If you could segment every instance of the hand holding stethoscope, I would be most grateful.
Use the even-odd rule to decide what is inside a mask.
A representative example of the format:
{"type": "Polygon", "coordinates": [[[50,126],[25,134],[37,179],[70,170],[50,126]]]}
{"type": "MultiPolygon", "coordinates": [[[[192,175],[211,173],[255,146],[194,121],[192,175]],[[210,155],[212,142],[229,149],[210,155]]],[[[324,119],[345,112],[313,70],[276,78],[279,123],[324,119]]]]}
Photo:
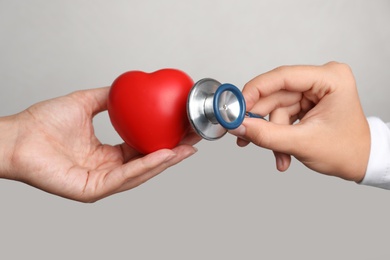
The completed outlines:
{"type": "Polygon", "coordinates": [[[214,79],[206,78],[198,81],[193,87],[188,95],[187,106],[187,112],[190,123],[196,132],[203,138],[207,140],[216,140],[225,135],[228,130],[238,128],[242,123],[245,117],[245,116],[264,119],[262,116],[246,111],[246,105],[245,100],[240,90],[234,85],[228,83],[222,84],[214,79]]]}

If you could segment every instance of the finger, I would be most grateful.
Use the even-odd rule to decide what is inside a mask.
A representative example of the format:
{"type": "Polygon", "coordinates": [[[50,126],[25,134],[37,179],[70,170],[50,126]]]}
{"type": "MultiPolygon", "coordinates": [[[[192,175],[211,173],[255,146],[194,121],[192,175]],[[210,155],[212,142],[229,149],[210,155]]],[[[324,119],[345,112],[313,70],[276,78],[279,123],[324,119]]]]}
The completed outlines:
{"type": "Polygon", "coordinates": [[[302,93],[298,92],[294,92],[282,90],[271,94],[268,96],[260,98],[250,111],[251,112],[262,115],[267,115],[273,111],[279,108],[288,107],[294,104],[296,104],[300,102],[302,98],[302,93]]]}
{"type": "Polygon", "coordinates": [[[276,167],[279,171],[283,172],[287,170],[289,167],[291,163],[291,156],[287,154],[279,152],[277,152],[273,151],[275,157],[276,163],[276,167]]]}
{"type": "Polygon", "coordinates": [[[147,155],[143,157],[137,158],[126,163],[112,170],[105,178],[105,182],[107,186],[112,187],[116,186],[117,187],[128,180],[128,179],[136,177],[159,166],[160,165],[176,156],[174,152],[170,150],[164,149],[165,150],[160,150],[147,155]]]}
{"type": "Polygon", "coordinates": [[[103,88],[98,88],[85,90],[77,91],[70,95],[76,98],[83,104],[87,111],[89,111],[93,116],[97,114],[106,110],[107,110],[107,103],[110,87],[101,87],[103,88]]]}
{"type": "MultiPolygon", "coordinates": [[[[300,103],[296,103],[288,107],[282,108],[281,108],[274,110],[270,115],[270,122],[277,124],[281,124],[288,125],[291,123],[291,118],[295,115],[299,113],[300,109],[300,103]]],[[[280,171],[284,171],[288,169],[291,163],[291,155],[286,153],[274,151],[276,162],[277,169],[280,171]]]]}
{"type": "Polygon", "coordinates": [[[305,116],[307,112],[311,110],[315,105],[314,103],[305,97],[303,97],[300,103],[301,109],[297,116],[298,116],[299,119],[301,119],[305,116]]]}
{"type": "MultiPolygon", "coordinates": [[[[146,170],[139,172],[141,173],[133,176],[135,177],[128,178],[126,182],[125,180],[117,191],[117,192],[121,192],[138,186],[144,183],[150,179],[156,176],[168,168],[180,162],[185,159],[194,154],[197,150],[191,146],[187,145],[180,145],[172,150],[176,156],[170,157],[159,164],[158,164],[153,167],[146,170]]],[[[133,169],[128,169],[131,170],[133,169]]]]}
{"type": "Polygon", "coordinates": [[[123,179],[128,179],[136,177],[146,172],[151,171],[156,168],[157,168],[177,156],[172,150],[164,149],[146,155],[142,157],[132,160],[121,167],[123,179]]]}
{"type": "Polygon", "coordinates": [[[203,139],[197,134],[193,131],[190,131],[183,139],[180,143],[181,144],[194,145],[199,142],[199,141],[203,139]]]}
{"type": "Polygon", "coordinates": [[[241,124],[238,128],[234,129],[228,130],[228,134],[229,133],[237,137],[236,143],[239,147],[243,147],[247,146],[250,142],[251,141],[247,140],[244,138],[245,132],[246,131],[244,126],[242,125],[241,124]]]}
{"type": "MultiPolygon", "coordinates": [[[[131,147],[125,143],[123,143],[121,144],[116,145],[117,149],[119,149],[123,157],[123,162],[126,163],[131,159],[134,159],[134,157],[138,157],[142,155],[136,150],[131,147]]],[[[197,133],[191,132],[179,143],[182,144],[189,145],[193,145],[200,141],[201,139],[201,137],[196,134],[197,133]]]]}
{"type": "Polygon", "coordinates": [[[246,140],[241,138],[237,138],[237,141],[236,142],[239,147],[247,147],[245,146],[249,145],[250,142],[246,140]]]}
{"type": "MultiPolygon", "coordinates": [[[[326,85],[324,79],[325,74],[327,73],[323,66],[283,66],[258,76],[247,83],[242,92],[246,100],[248,111],[256,104],[260,97],[264,97],[281,90],[286,90],[294,92],[305,92],[313,89],[313,94],[310,98],[316,100],[332,89],[331,85],[326,85]]],[[[332,65],[327,64],[326,66],[332,65]]]]}
{"type": "Polygon", "coordinates": [[[304,131],[301,130],[302,125],[283,125],[277,124],[263,120],[256,119],[252,118],[246,118],[243,123],[239,135],[243,138],[250,141],[259,146],[265,148],[278,152],[294,155],[299,148],[297,146],[295,140],[303,140],[300,135],[304,135],[304,131]]]}
{"type": "Polygon", "coordinates": [[[142,155],[136,150],[131,147],[125,143],[121,143],[123,144],[116,145],[117,149],[119,149],[122,155],[123,159],[123,163],[127,163],[130,159],[132,159],[137,156],[138,156],[142,155]]]}
{"type": "Polygon", "coordinates": [[[300,111],[300,102],[291,105],[291,106],[279,108],[273,111],[270,115],[270,121],[268,124],[266,121],[253,118],[245,119],[242,125],[235,129],[229,131],[229,133],[237,136],[237,145],[241,147],[248,145],[250,141],[262,147],[270,149],[274,151],[278,170],[283,171],[287,170],[291,162],[291,154],[283,151],[291,151],[291,143],[295,139],[289,139],[293,136],[293,132],[289,132],[290,127],[280,127],[277,125],[290,125],[297,119],[297,115],[300,111]]]}
{"type": "Polygon", "coordinates": [[[271,112],[269,117],[269,121],[274,123],[277,124],[282,124],[287,125],[291,124],[291,118],[293,118],[301,112],[301,104],[298,102],[286,107],[279,108],[271,112]]]}

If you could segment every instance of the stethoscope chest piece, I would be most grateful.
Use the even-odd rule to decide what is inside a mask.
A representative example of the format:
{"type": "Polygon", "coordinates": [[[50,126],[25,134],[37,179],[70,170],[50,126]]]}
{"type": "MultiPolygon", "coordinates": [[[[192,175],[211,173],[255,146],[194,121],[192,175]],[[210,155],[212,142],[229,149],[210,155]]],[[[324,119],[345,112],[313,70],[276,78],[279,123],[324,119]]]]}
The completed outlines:
{"type": "Polygon", "coordinates": [[[189,94],[187,102],[187,112],[189,120],[194,130],[203,138],[209,140],[215,140],[220,138],[225,135],[228,129],[234,129],[241,125],[245,117],[246,106],[245,101],[240,90],[232,84],[223,84],[213,79],[208,78],[200,80],[194,85],[189,94]]]}

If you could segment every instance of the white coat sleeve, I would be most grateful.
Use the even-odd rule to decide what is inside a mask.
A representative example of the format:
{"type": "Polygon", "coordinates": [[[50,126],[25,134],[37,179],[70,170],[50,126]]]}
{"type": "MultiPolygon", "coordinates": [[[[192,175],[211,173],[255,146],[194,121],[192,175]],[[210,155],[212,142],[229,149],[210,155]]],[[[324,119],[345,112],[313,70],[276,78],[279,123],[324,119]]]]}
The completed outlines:
{"type": "Polygon", "coordinates": [[[366,173],[364,178],[360,184],[365,185],[372,186],[385,189],[390,189],[390,123],[387,124],[378,118],[374,117],[367,118],[369,124],[371,137],[371,147],[369,161],[367,167],[366,173]]]}

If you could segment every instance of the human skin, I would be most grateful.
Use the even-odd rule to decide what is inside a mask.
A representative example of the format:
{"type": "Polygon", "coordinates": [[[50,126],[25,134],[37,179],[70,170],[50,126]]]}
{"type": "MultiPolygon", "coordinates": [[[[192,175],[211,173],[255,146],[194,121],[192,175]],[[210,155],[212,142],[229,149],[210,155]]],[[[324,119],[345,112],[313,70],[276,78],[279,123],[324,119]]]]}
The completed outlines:
{"type": "Polygon", "coordinates": [[[321,66],[282,66],[256,77],[247,83],[243,89],[243,95],[246,101],[248,111],[264,115],[269,115],[269,121],[250,118],[246,118],[239,128],[230,132],[238,137],[237,144],[244,147],[250,142],[273,151],[275,155],[277,169],[281,171],[288,170],[292,155],[309,168],[320,173],[358,182],[363,180],[369,159],[370,147],[370,133],[368,123],[361,106],[353,73],[348,65],[335,62],[331,62],[321,66]]]}
{"type": "Polygon", "coordinates": [[[116,145],[102,144],[95,135],[92,120],[95,115],[107,109],[107,102],[109,87],[74,92],[65,96],[38,103],[17,114],[0,118],[0,177],[23,182],[40,189],[63,197],[83,202],[93,202],[113,194],[131,189],[145,182],[163,171],[195,153],[196,149],[192,146],[201,139],[191,131],[176,148],[171,149],[163,149],[147,155],[142,155],[124,143],[116,145]]]}

